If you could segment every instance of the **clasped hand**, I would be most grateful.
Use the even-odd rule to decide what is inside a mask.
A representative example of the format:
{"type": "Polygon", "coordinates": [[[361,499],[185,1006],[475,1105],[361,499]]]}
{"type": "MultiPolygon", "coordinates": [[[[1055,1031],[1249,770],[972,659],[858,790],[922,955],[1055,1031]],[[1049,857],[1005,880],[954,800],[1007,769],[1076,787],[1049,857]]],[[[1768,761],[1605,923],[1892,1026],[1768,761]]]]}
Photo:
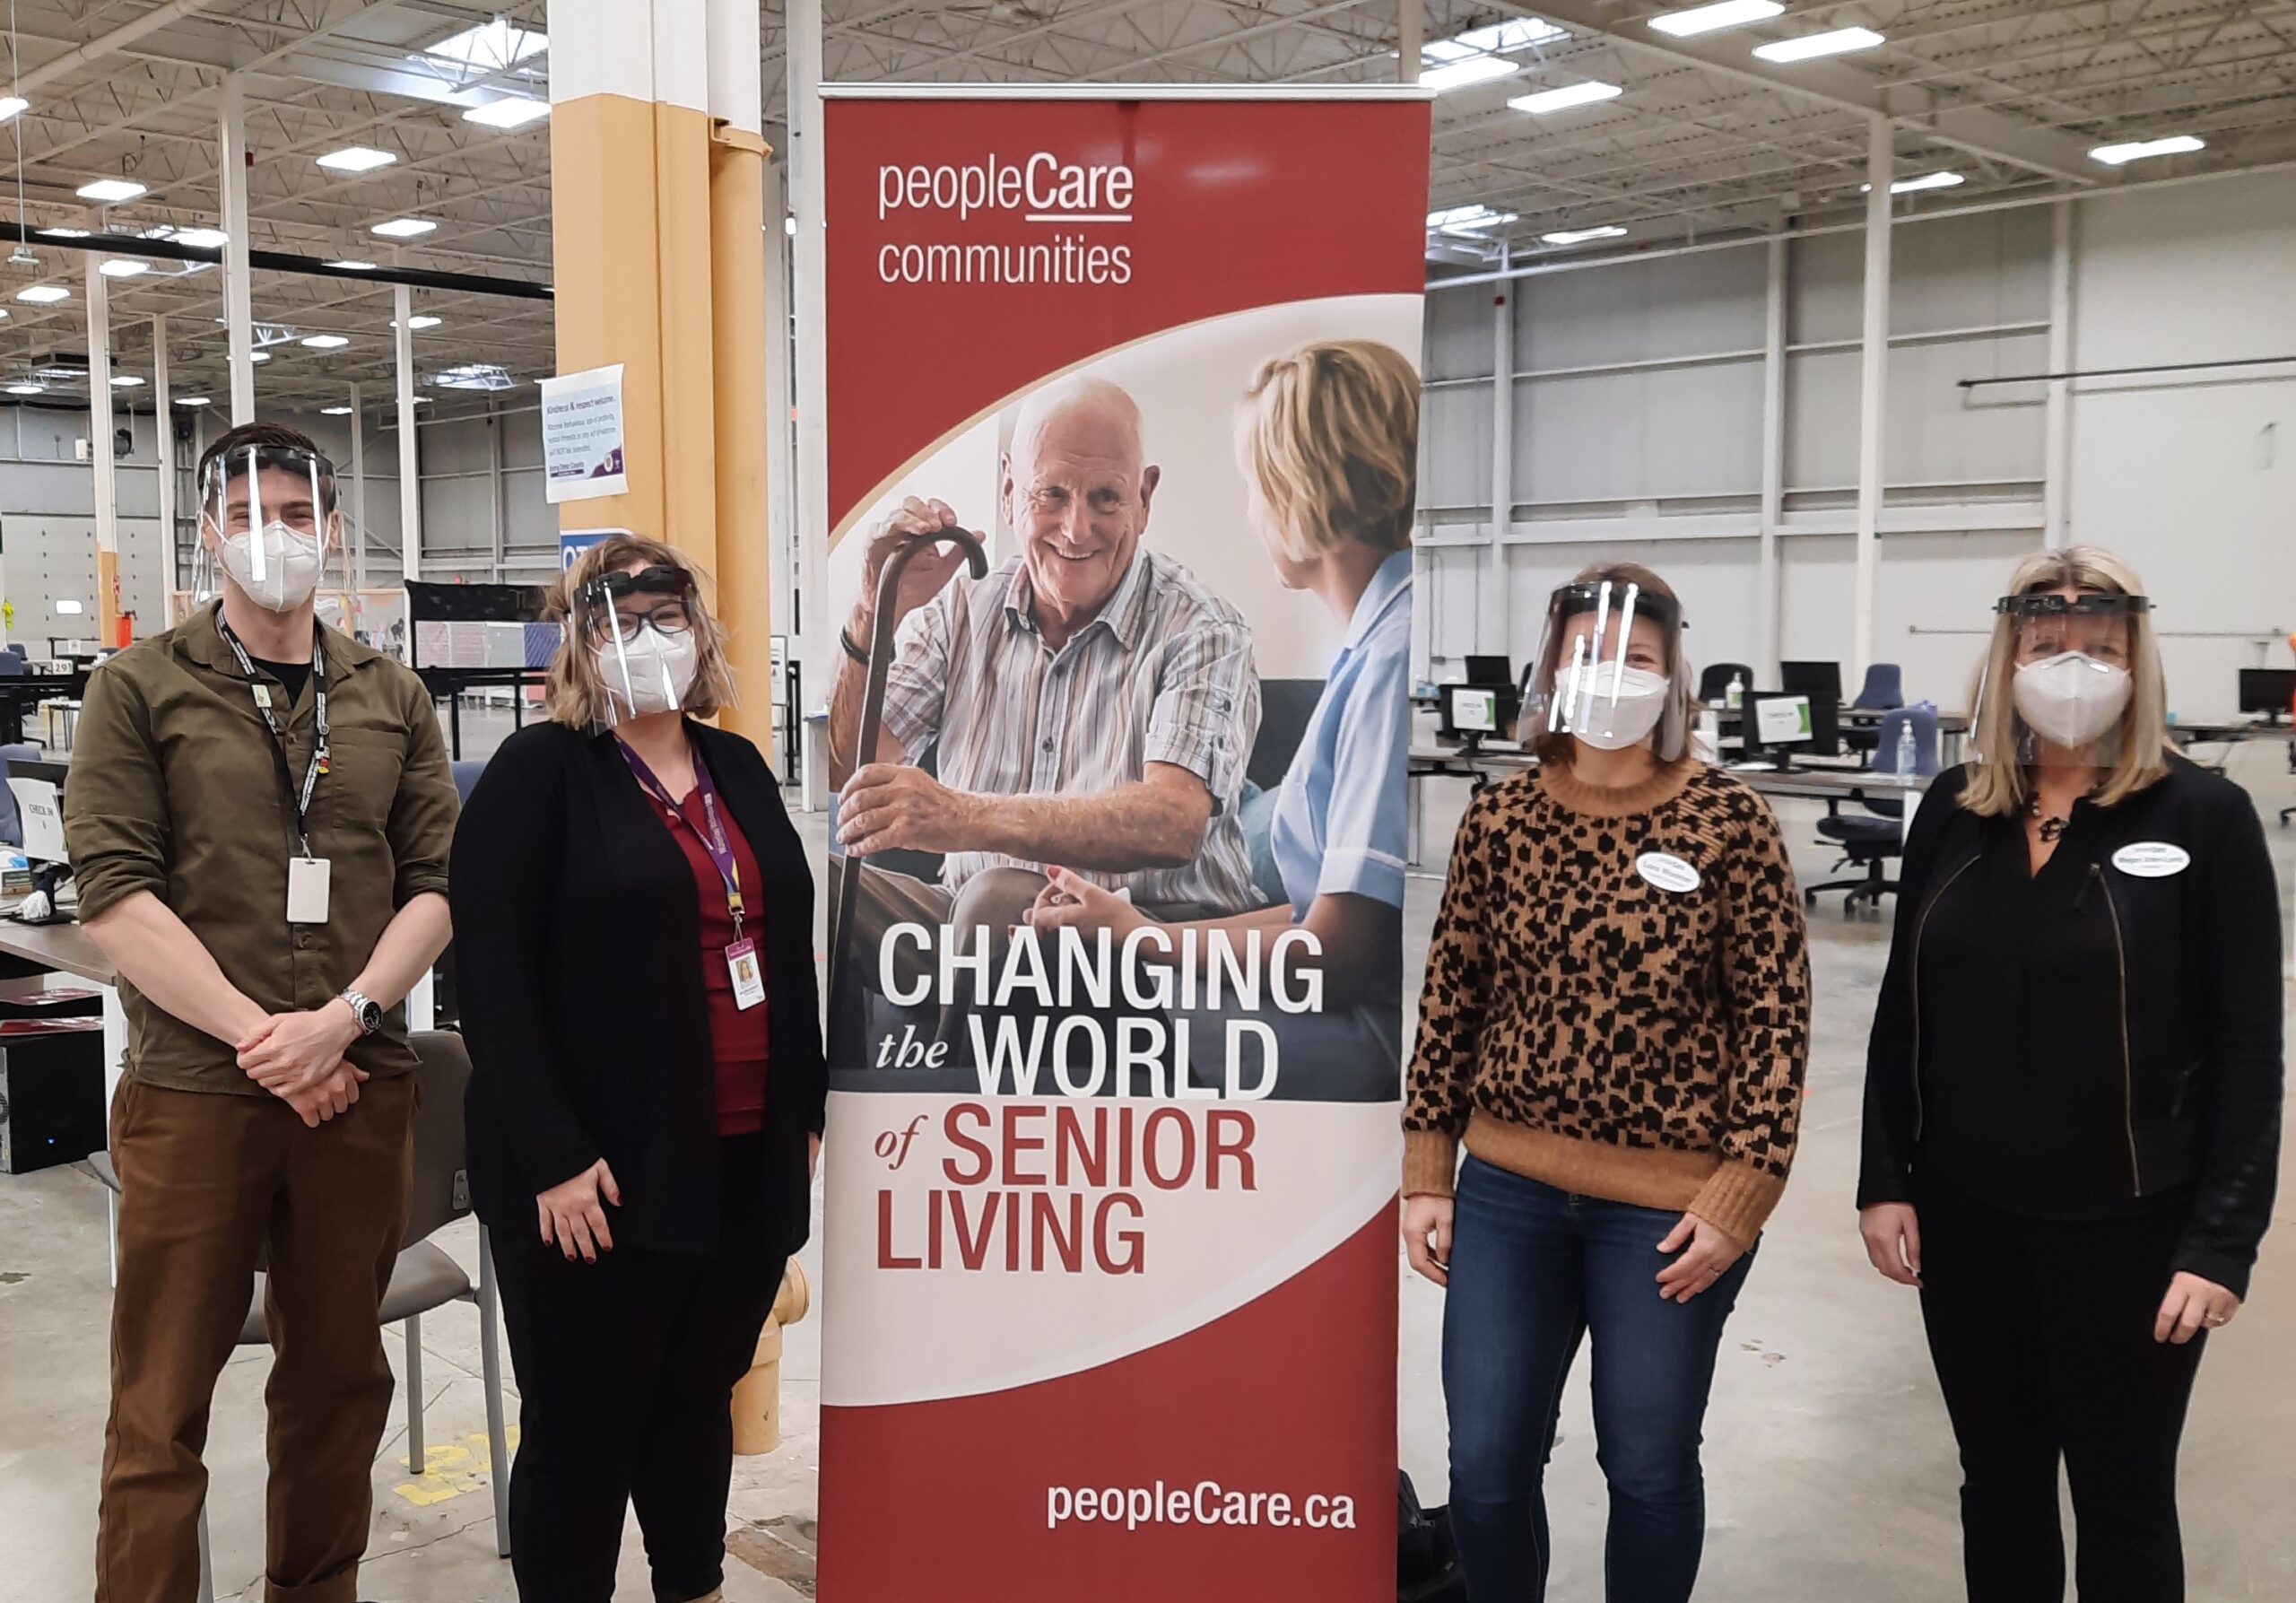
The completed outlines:
{"type": "Polygon", "coordinates": [[[349,1006],[338,1000],[317,1010],[273,1015],[235,1045],[238,1063],[249,1078],[285,1101],[311,1128],[346,1111],[359,1099],[359,1085],[369,1075],[346,1062],[344,1055],[361,1034],[349,1006]]]}

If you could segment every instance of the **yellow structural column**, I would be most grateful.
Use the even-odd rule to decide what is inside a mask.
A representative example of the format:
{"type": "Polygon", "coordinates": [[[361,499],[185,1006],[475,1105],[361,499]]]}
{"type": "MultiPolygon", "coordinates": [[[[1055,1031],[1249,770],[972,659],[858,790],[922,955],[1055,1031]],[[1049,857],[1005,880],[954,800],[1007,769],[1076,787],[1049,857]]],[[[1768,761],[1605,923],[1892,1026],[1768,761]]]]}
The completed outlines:
{"type": "Polygon", "coordinates": [[[558,369],[566,373],[620,363],[623,370],[626,494],[561,504],[563,530],[621,527],[676,545],[707,571],[717,567],[717,488],[711,318],[710,162],[706,0],[552,0],[547,18],[552,44],[554,285],[558,369]]]}
{"type": "Polygon", "coordinates": [[[743,699],[721,721],[770,752],[778,689],[773,675],[770,527],[768,514],[767,257],[764,201],[768,147],[762,137],[762,86],[760,70],[759,8],[755,0],[707,0],[713,142],[710,153],[710,233],[715,404],[717,564],[720,613],[727,625],[729,657],[743,699]]]}

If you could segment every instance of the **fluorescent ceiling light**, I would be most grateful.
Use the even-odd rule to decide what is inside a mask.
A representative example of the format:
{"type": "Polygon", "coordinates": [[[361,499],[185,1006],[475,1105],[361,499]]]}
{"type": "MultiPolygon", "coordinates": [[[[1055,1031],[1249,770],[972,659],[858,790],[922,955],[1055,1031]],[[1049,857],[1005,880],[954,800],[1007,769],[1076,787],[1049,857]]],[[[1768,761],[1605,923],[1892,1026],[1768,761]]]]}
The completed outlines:
{"type": "Polygon", "coordinates": [[[1468,48],[1493,52],[1509,52],[1566,36],[1564,29],[1543,18],[1521,16],[1461,33],[1453,42],[1468,48]]]}
{"type": "Polygon", "coordinates": [[[1440,92],[1515,74],[1520,70],[1517,65],[1498,57],[1481,53],[1470,53],[1457,60],[1422,70],[1419,82],[1422,86],[1440,92]]]}
{"type": "Polygon", "coordinates": [[[551,111],[550,101],[524,97],[509,97],[465,110],[463,120],[501,130],[516,130],[548,117],[551,111]]]}
{"type": "Polygon", "coordinates": [[[140,377],[130,375],[122,375],[112,378],[109,382],[113,388],[139,388],[144,385],[145,380],[140,377]]]}
{"type": "Polygon", "coordinates": [[[1454,207],[1427,214],[1427,227],[1430,231],[1448,233],[1470,233],[1515,222],[1518,214],[1499,213],[1480,203],[1454,207]]]}
{"type": "Polygon", "coordinates": [[[348,337],[334,334],[320,334],[303,338],[300,344],[308,348],[327,350],[343,348],[350,343],[348,337]]]}
{"type": "Polygon", "coordinates": [[[83,229],[65,227],[44,228],[35,231],[44,237],[60,239],[83,239],[91,237],[90,231],[83,229]]]}
{"type": "Polygon", "coordinates": [[[2205,148],[2205,141],[2191,135],[2173,135],[2150,140],[2099,146],[2088,152],[2091,159],[2108,165],[2121,165],[2133,161],[2173,154],[2195,152],[2205,148]]]}
{"type": "Polygon", "coordinates": [[[211,398],[205,396],[189,396],[178,398],[174,404],[187,407],[204,407],[211,405],[211,398]]]}
{"type": "Polygon", "coordinates": [[[21,301],[40,304],[55,303],[70,299],[70,291],[64,286],[54,284],[36,284],[18,292],[16,299],[21,301]]]}
{"type": "MultiPolygon", "coordinates": [[[[1898,195],[1958,187],[1966,181],[1963,175],[1952,171],[1937,171],[1892,182],[1889,193],[1898,195]]],[[[1870,193],[1871,184],[1864,184],[1859,187],[1860,193],[1870,193]]]]}
{"type": "Polygon", "coordinates": [[[1850,27],[1781,40],[1756,47],[1752,53],[1758,57],[1776,63],[1792,63],[1878,47],[1886,41],[1883,35],[1864,27],[1850,27]]]}
{"type": "Polygon", "coordinates": [[[1540,236],[1544,243],[1558,246],[1570,246],[1602,239],[1623,237],[1629,231],[1624,227],[1613,225],[1602,225],[1578,230],[1561,231],[1545,233],[1540,236]]]}
{"type": "Polygon", "coordinates": [[[352,146],[327,153],[316,159],[317,164],[331,170],[351,173],[363,173],[394,163],[397,159],[395,153],[362,146],[352,146]]]}
{"type": "Polygon", "coordinates": [[[250,353],[248,360],[253,363],[265,363],[272,359],[267,353],[261,351],[254,351],[250,353]]]}
{"type": "Polygon", "coordinates": [[[324,265],[329,267],[343,270],[362,272],[375,271],[376,264],[367,261],[352,259],[340,259],[327,262],[324,265]]]}
{"type": "Polygon", "coordinates": [[[135,181],[123,179],[105,179],[93,181],[81,187],[76,192],[79,197],[101,204],[116,204],[132,200],[146,192],[146,186],[135,181]]]}
{"type": "Polygon", "coordinates": [[[1660,15],[1648,20],[1651,29],[1679,38],[1692,37],[1741,26],[1780,15],[1786,8],[1779,0],[1719,0],[1716,3],[1660,15]]]}
{"type": "Polygon", "coordinates": [[[13,396],[36,396],[45,393],[44,386],[33,383],[25,383],[7,386],[7,393],[13,396]]]}
{"type": "Polygon", "coordinates": [[[177,242],[196,248],[220,249],[228,245],[230,237],[223,230],[211,228],[199,228],[178,231],[173,237],[177,242]]]}
{"type": "Polygon", "coordinates": [[[460,31],[423,48],[421,56],[445,61],[483,73],[496,73],[525,61],[548,48],[549,40],[546,32],[526,30],[500,17],[489,22],[460,31]]]}
{"type": "Polygon", "coordinates": [[[447,369],[431,376],[429,381],[433,387],[455,389],[496,391],[512,388],[512,381],[505,370],[499,365],[481,363],[467,363],[447,369]]]}
{"type": "Polygon", "coordinates": [[[29,109],[29,102],[24,99],[13,96],[0,96],[0,123],[11,120],[29,109]]]}
{"type": "MultiPolygon", "coordinates": [[[[415,313],[408,318],[406,326],[410,331],[419,331],[439,326],[442,319],[437,316],[415,313]]],[[[395,330],[398,326],[397,319],[392,319],[391,326],[395,330]]]]}
{"type": "Polygon", "coordinates": [[[351,414],[352,408],[348,405],[334,405],[321,408],[322,415],[334,416],[344,416],[351,414]]]}
{"type": "Polygon", "coordinates": [[[413,218],[398,218],[373,225],[370,231],[377,235],[397,239],[414,238],[432,231],[439,226],[434,221],[413,218]]]}
{"type": "Polygon", "coordinates": [[[130,258],[111,258],[101,263],[98,270],[105,276],[115,278],[128,278],[141,275],[150,271],[150,262],[130,258]]]}
{"type": "Polygon", "coordinates": [[[1623,92],[1622,86],[1591,80],[1510,99],[1508,103],[1510,108],[1533,115],[1544,115],[1617,97],[1623,92]]]}

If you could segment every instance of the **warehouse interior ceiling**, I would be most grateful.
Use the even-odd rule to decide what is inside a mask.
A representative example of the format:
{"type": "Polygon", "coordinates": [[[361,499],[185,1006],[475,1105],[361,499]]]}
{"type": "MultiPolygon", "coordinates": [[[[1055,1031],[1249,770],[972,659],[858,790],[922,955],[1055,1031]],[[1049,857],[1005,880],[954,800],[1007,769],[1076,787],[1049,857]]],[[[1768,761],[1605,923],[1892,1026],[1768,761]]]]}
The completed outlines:
{"type": "MultiPolygon", "coordinates": [[[[1524,6],[1426,0],[1423,67],[1461,81],[1436,99],[1430,257],[1437,269],[1629,252],[1857,214],[1873,116],[1894,122],[1900,208],[1910,212],[2296,161],[2296,0],[1744,0],[1731,25],[1683,35],[1652,24],[1689,6],[1594,0],[1524,6]],[[1841,53],[1778,61],[1755,51],[1855,28],[1881,39],[1841,53]],[[2092,152],[2164,140],[2201,144],[2110,165],[2092,152]]],[[[238,74],[246,107],[252,248],[547,283],[551,275],[549,122],[514,103],[548,98],[544,0],[9,0],[19,112],[0,126],[0,154],[30,227],[145,235],[219,229],[217,109],[226,77],[238,74]],[[97,205],[79,191],[103,179],[144,186],[131,199],[97,205]],[[361,171],[319,161],[354,148],[392,158],[361,171]],[[372,231],[399,218],[437,226],[398,240],[372,231]]],[[[1343,83],[1393,81],[1400,29],[1397,0],[956,0],[924,4],[823,0],[824,76],[831,80],[1343,83]]],[[[253,280],[265,405],[341,405],[353,382],[379,401],[393,386],[393,290],[384,283],[257,270],[253,280]]],[[[553,361],[550,303],[458,291],[415,291],[420,382],[442,415],[530,394],[553,361]]],[[[0,382],[63,399],[85,395],[85,257],[48,236],[0,268],[0,382]],[[36,285],[68,292],[45,302],[19,298],[36,285]]],[[[174,394],[226,394],[220,271],[204,264],[152,258],[143,272],[108,280],[117,379],[152,379],[151,318],[166,316],[174,394]]],[[[762,8],[769,139],[782,143],[787,7],[762,8]]]]}

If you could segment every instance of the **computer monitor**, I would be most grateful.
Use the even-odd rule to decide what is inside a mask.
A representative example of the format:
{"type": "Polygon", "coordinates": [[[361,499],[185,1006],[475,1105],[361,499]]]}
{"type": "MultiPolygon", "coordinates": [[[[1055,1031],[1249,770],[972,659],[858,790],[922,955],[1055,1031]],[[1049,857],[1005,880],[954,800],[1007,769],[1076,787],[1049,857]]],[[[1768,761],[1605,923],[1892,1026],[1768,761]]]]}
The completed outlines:
{"type": "Polygon", "coordinates": [[[2239,671],[2239,708],[2242,713],[2266,713],[2275,722],[2291,711],[2292,701],[2296,701],[2296,668],[2243,668],[2239,671]]]}
{"type": "Polygon", "coordinates": [[[7,763],[7,783],[17,805],[22,836],[22,851],[33,862],[68,862],[62,820],[62,797],[69,769],[67,764],[44,761],[12,759],[7,763]]]}
{"type": "Polygon", "coordinates": [[[1839,721],[1840,703],[1837,697],[1813,695],[1809,698],[1811,737],[1807,751],[1813,756],[1833,758],[1840,756],[1843,750],[1839,721]]]}
{"type": "Polygon", "coordinates": [[[1510,685],[1514,681],[1509,659],[1504,655],[1469,655],[1465,659],[1465,684],[1482,686],[1510,685]]]}
{"type": "Polygon", "coordinates": [[[1829,697],[1839,702],[1842,694],[1840,666],[1837,661],[1784,661],[1780,663],[1780,687],[1785,693],[1813,698],[1829,697]]]}
{"type": "Polygon", "coordinates": [[[1512,687],[1452,683],[1441,685],[1439,731],[1446,738],[1477,740],[1503,733],[1510,727],[1520,708],[1512,687]]]}
{"type": "Polygon", "coordinates": [[[1746,759],[1751,762],[1771,758],[1780,771],[1791,771],[1791,753],[1810,746],[1813,738],[1810,697],[1774,693],[1749,693],[1744,700],[1743,737],[1746,759]]]}

